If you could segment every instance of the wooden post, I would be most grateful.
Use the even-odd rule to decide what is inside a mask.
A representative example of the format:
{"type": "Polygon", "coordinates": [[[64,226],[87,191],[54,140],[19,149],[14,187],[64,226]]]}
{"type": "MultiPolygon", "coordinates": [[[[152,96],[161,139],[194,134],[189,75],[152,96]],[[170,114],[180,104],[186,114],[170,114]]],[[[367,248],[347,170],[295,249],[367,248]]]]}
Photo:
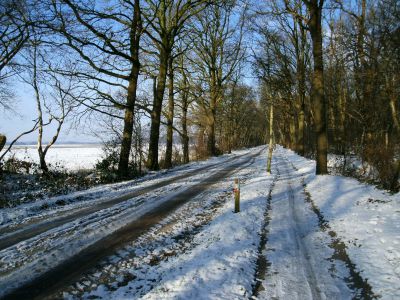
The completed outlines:
{"type": "Polygon", "coordinates": [[[238,178],[235,178],[234,181],[234,192],[235,208],[234,212],[236,213],[240,212],[240,183],[238,178]]]}

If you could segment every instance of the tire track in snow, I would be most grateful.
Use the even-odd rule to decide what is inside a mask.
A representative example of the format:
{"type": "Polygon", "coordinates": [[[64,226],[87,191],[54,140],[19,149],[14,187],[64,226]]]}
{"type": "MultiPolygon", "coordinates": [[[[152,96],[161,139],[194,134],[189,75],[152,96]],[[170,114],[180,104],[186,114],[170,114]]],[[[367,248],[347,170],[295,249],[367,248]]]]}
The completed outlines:
{"type": "Polygon", "coordinates": [[[272,192],[278,177],[275,175],[273,180],[270,186],[270,189],[268,194],[267,203],[264,214],[264,223],[261,230],[260,235],[260,240],[258,248],[258,256],[256,264],[256,270],[254,274],[254,284],[252,292],[252,299],[256,299],[260,292],[266,290],[262,283],[263,280],[265,280],[265,276],[270,265],[264,253],[268,242],[269,225],[271,218],[270,214],[272,208],[271,204],[272,196],[272,192]]]}
{"type": "Polygon", "coordinates": [[[261,278],[262,289],[253,294],[252,299],[350,299],[352,294],[344,279],[347,273],[344,264],[336,264],[338,270],[337,274],[332,274],[329,269],[332,264],[329,259],[333,252],[329,246],[329,237],[318,229],[318,220],[306,201],[306,196],[303,190],[302,177],[290,167],[289,162],[285,158],[285,153],[277,149],[273,161],[273,170],[278,177],[271,195],[271,209],[269,213],[268,237],[264,253],[268,266],[266,271],[265,278],[261,278]]]}
{"type": "MultiPolygon", "coordinates": [[[[294,235],[298,253],[299,257],[302,257],[303,264],[302,267],[305,272],[307,279],[310,291],[311,291],[312,299],[322,299],[321,295],[321,291],[318,286],[317,277],[313,266],[310,262],[310,258],[312,254],[309,251],[302,238],[302,233],[298,230],[293,230],[294,235]]],[[[286,160],[281,160],[285,166],[283,175],[287,176],[287,179],[285,178],[287,189],[289,205],[293,218],[296,224],[296,227],[292,227],[292,229],[301,228],[301,221],[297,211],[295,207],[295,197],[291,182],[290,169],[286,160]]]]}

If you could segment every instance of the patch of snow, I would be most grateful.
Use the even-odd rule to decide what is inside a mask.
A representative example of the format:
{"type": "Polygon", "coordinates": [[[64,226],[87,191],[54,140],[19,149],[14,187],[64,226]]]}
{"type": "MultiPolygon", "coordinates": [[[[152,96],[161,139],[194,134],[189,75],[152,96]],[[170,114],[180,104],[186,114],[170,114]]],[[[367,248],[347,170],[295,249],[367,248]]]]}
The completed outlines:
{"type": "MultiPolygon", "coordinates": [[[[40,275],[53,266],[70,257],[102,238],[117,230],[133,220],[138,218],[156,206],[173,198],[178,193],[224,167],[220,163],[232,156],[226,156],[198,164],[193,164],[188,167],[196,169],[199,165],[219,162],[219,164],[206,172],[197,174],[153,191],[142,196],[136,197],[120,203],[109,208],[101,210],[53,229],[0,251],[0,268],[1,272],[0,291],[0,296],[12,289],[40,275]]],[[[109,185],[109,187],[120,187],[119,193],[126,193],[128,188],[132,188],[132,183],[122,183],[115,185],[109,185]]],[[[164,176],[154,178],[154,180],[164,180],[170,176],[169,172],[164,172],[164,176]]],[[[175,176],[181,171],[185,174],[188,169],[183,167],[172,172],[175,176]]],[[[141,187],[154,183],[149,180],[142,183],[141,187]]],[[[51,216],[51,212],[43,212],[42,218],[51,216]]],[[[93,200],[91,204],[100,202],[105,199],[93,200]]],[[[81,284],[77,290],[83,290],[81,284]]],[[[107,188],[108,196],[112,194],[107,188]]],[[[248,150],[240,153],[244,154],[249,152],[248,150]]],[[[25,209],[32,205],[24,205],[25,209]]]]}

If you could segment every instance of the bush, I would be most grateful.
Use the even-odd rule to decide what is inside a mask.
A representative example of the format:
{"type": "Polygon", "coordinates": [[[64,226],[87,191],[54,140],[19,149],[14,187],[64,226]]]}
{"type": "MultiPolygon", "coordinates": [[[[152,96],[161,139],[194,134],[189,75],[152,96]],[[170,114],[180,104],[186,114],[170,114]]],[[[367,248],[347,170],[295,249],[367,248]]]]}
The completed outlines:
{"type": "Polygon", "coordinates": [[[368,145],[364,148],[363,155],[363,159],[371,165],[373,170],[371,176],[375,182],[376,182],[384,188],[394,191],[398,190],[398,163],[395,159],[395,155],[393,147],[386,147],[378,143],[368,145]]]}
{"type": "Polygon", "coordinates": [[[40,168],[41,167],[37,164],[31,161],[25,160],[21,160],[14,157],[16,156],[13,156],[8,159],[2,164],[2,170],[5,172],[11,173],[28,174],[36,174],[40,168]]]}
{"type": "MultiPolygon", "coordinates": [[[[119,179],[118,174],[118,167],[120,151],[120,147],[118,141],[114,140],[105,143],[103,147],[104,156],[101,160],[96,163],[95,169],[102,183],[116,182],[119,179]]],[[[128,168],[128,178],[134,178],[141,175],[139,171],[140,169],[137,163],[135,163],[132,156],[128,168]]]]}
{"type": "Polygon", "coordinates": [[[106,148],[108,149],[104,149],[105,153],[105,157],[103,159],[96,163],[95,168],[100,177],[100,181],[103,182],[113,182],[117,180],[117,173],[119,157],[117,149],[112,149],[106,148]]]}

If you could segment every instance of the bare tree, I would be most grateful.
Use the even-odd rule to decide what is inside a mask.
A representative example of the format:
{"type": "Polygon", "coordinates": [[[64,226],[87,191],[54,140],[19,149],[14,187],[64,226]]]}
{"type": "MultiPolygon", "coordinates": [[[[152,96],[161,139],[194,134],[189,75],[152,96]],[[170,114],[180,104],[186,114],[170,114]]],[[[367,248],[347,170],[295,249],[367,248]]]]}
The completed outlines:
{"type": "Polygon", "coordinates": [[[223,99],[224,89],[224,85],[230,78],[238,66],[245,53],[245,50],[242,43],[243,37],[243,31],[246,8],[237,15],[235,11],[236,7],[234,3],[224,3],[212,6],[196,17],[196,23],[193,28],[194,33],[193,40],[196,56],[193,60],[200,78],[199,81],[204,91],[204,96],[198,98],[198,104],[202,109],[205,115],[207,136],[207,149],[208,155],[217,155],[216,138],[217,107],[223,99]]]}
{"type": "MultiPolygon", "coordinates": [[[[90,68],[92,72],[77,71],[69,76],[79,76],[87,80],[86,88],[89,88],[89,81],[93,83],[91,87],[96,92],[100,102],[108,101],[110,106],[115,106],[124,111],[124,128],[122,138],[118,171],[121,178],[128,176],[129,156],[131,149],[135,103],[140,69],[139,54],[140,39],[143,33],[141,4],[139,0],[129,1],[111,1],[104,5],[98,6],[92,1],[82,1],[62,0],[61,4],[57,1],[53,1],[53,11],[58,17],[57,23],[51,25],[52,29],[61,34],[64,39],[63,44],[74,50],[80,58],[80,62],[90,68]],[[101,91],[101,87],[106,85],[113,89],[121,88],[126,94],[125,103],[119,101],[108,91],[101,91]]],[[[81,102],[89,102],[88,107],[93,107],[102,113],[102,103],[95,103],[88,97],[81,102]]]]}
{"type": "Polygon", "coordinates": [[[34,131],[38,129],[37,146],[41,170],[47,174],[49,170],[45,158],[48,151],[54,144],[58,138],[65,119],[74,108],[67,96],[72,88],[72,81],[64,81],[64,85],[51,70],[48,66],[47,60],[52,60],[50,52],[46,52],[43,46],[39,35],[32,29],[32,34],[27,46],[21,55],[19,66],[20,70],[24,72],[19,75],[23,82],[31,86],[33,90],[36,103],[37,113],[37,118],[35,121],[34,131]],[[44,128],[56,121],[57,123],[55,132],[47,145],[43,145],[44,128]],[[46,93],[44,89],[49,89],[53,92],[46,93]]]}
{"type": "MultiPolygon", "coordinates": [[[[324,0],[301,0],[306,5],[308,12],[308,16],[306,17],[299,12],[299,10],[291,6],[290,0],[285,0],[286,10],[292,14],[293,14],[294,18],[302,20],[306,23],[306,28],[310,33],[312,42],[313,68],[311,97],[313,112],[316,139],[317,153],[317,160],[316,174],[328,174],[327,163],[328,142],[327,129],[327,106],[324,91],[324,68],[322,34],[322,13],[324,2],[324,0]]],[[[299,23],[300,26],[304,26],[303,23],[299,23]]]]}
{"type": "Polygon", "coordinates": [[[182,32],[188,20],[203,10],[208,5],[208,1],[202,0],[168,1],[163,0],[159,1],[147,0],[148,6],[144,15],[149,25],[149,29],[147,31],[147,35],[155,45],[156,50],[154,51],[158,60],[158,66],[155,90],[153,104],[151,114],[151,121],[150,136],[147,166],[150,170],[155,170],[159,169],[158,158],[158,151],[162,106],[166,84],[166,80],[168,71],[168,66],[172,64],[172,59],[173,51],[177,38],[182,32]]]}
{"type": "Polygon", "coordinates": [[[0,4],[0,73],[5,68],[22,48],[28,39],[29,37],[29,31],[28,29],[31,23],[27,18],[27,14],[25,5],[25,1],[4,0],[0,4]]]}

